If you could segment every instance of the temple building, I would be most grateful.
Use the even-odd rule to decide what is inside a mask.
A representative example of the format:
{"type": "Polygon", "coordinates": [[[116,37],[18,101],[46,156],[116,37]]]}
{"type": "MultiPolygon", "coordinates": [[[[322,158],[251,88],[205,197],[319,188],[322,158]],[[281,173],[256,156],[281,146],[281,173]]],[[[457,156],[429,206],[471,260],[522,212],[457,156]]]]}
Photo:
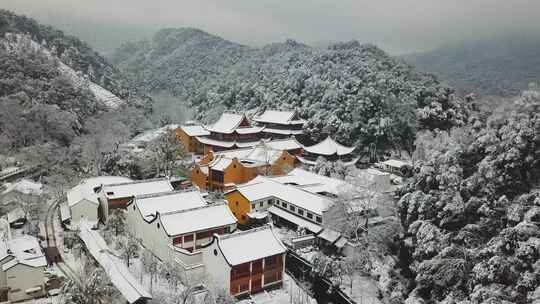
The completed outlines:
{"type": "Polygon", "coordinates": [[[325,222],[325,217],[327,210],[331,207],[333,203],[332,199],[300,188],[292,185],[285,184],[268,177],[259,176],[248,183],[236,187],[225,194],[225,197],[231,209],[239,224],[246,224],[252,221],[271,216],[275,223],[296,227],[302,227],[315,234],[322,230],[322,226],[325,222]]]}
{"type": "Polygon", "coordinates": [[[358,159],[354,157],[353,152],[355,149],[355,147],[348,147],[341,144],[332,139],[329,135],[325,140],[321,142],[311,146],[304,146],[304,152],[302,156],[297,158],[303,163],[309,165],[315,165],[318,158],[321,157],[329,161],[334,161],[341,160],[346,165],[354,165],[358,159]]]}
{"type": "MultiPolygon", "coordinates": [[[[293,169],[297,163],[296,157],[292,155],[286,150],[273,149],[271,144],[262,141],[254,147],[220,152],[210,152],[202,159],[200,163],[194,165],[191,172],[191,182],[202,190],[225,191],[239,184],[248,182],[259,175],[282,175],[293,169]]],[[[296,147],[292,144],[287,146],[285,143],[280,142],[276,147],[287,148],[293,148],[292,151],[297,151],[296,147]]]]}
{"type": "Polygon", "coordinates": [[[284,111],[266,110],[264,113],[252,119],[260,125],[265,127],[264,128],[263,132],[266,138],[286,138],[292,136],[299,135],[303,134],[303,125],[307,122],[299,117],[296,111],[284,111]]]}
{"type": "Polygon", "coordinates": [[[203,127],[210,133],[208,136],[196,136],[196,140],[203,145],[203,153],[206,154],[210,151],[218,152],[219,151],[250,147],[257,145],[262,137],[262,132],[265,127],[257,127],[251,126],[245,114],[227,113],[223,113],[219,119],[212,125],[203,127]]]}
{"type": "Polygon", "coordinates": [[[271,226],[267,225],[259,228],[226,235],[214,235],[212,242],[202,250],[204,263],[208,273],[219,286],[223,286],[234,296],[253,294],[268,289],[280,288],[283,284],[286,248],[274,233],[271,226]]]}
{"type": "Polygon", "coordinates": [[[136,196],[155,193],[165,192],[169,192],[174,190],[168,178],[158,178],[152,179],[126,182],[103,185],[97,190],[98,195],[97,199],[99,203],[98,210],[98,217],[102,222],[107,223],[110,213],[115,209],[125,209],[132,199],[136,196]]]}
{"type": "Polygon", "coordinates": [[[181,126],[176,129],[176,134],[183,144],[188,152],[198,154],[202,154],[204,150],[204,145],[200,143],[197,139],[197,137],[209,136],[210,132],[203,127],[199,125],[192,125],[190,126],[181,126]]]}
{"type": "Polygon", "coordinates": [[[178,262],[186,271],[191,269],[197,272],[196,268],[201,268],[203,262],[200,248],[212,241],[213,234],[226,234],[232,232],[236,229],[236,219],[226,204],[222,203],[207,204],[199,191],[190,190],[186,191],[167,192],[136,196],[130,202],[128,206],[126,223],[129,230],[141,243],[157,257],[164,262],[178,262]]]}

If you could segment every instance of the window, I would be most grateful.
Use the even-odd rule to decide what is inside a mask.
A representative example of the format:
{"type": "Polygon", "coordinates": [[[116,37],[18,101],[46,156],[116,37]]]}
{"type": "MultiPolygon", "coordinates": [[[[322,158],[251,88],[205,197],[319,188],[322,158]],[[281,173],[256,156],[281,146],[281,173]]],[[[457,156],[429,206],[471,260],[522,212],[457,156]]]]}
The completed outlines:
{"type": "Polygon", "coordinates": [[[307,213],[307,218],[309,219],[313,219],[313,214],[308,212],[307,213]]]}
{"type": "Polygon", "coordinates": [[[228,233],[226,234],[230,233],[230,226],[228,226],[224,228],[224,233],[228,233]]]}
{"type": "Polygon", "coordinates": [[[297,213],[302,216],[304,215],[304,211],[300,209],[298,209],[297,213]]]}
{"type": "Polygon", "coordinates": [[[109,195],[113,195],[115,193],[113,192],[108,192],[105,194],[109,195]]]}
{"type": "Polygon", "coordinates": [[[193,234],[188,234],[190,235],[184,235],[183,237],[183,241],[185,242],[189,242],[193,241],[193,234]]]}
{"type": "Polygon", "coordinates": [[[217,250],[215,249],[214,248],[213,252],[216,257],[218,254],[217,250]]]}
{"type": "Polygon", "coordinates": [[[231,278],[234,279],[240,278],[242,277],[249,276],[250,272],[250,262],[234,266],[231,270],[231,278]]]}
{"type": "Polygon", "coordinates": [[[287,207],[287,203],[283,202],[282,203],[281,202],[282,206],[286,208],[287,207]]]}
{"type": "Polygon", "coordinates": [[[322,223],[322,219],[319,215],[318,217],[317,215],[316,220],[318,223],[322,223]]]}
{"type": "Polygon", "coordinates": [[[278,263],[276,262],[278,261],[277,256],[270,256],[272,257],[267,257],[264,262],[265,264],[264,269],[265,267],[265,270],[276,268],[278,263]]]}
{"type": "Polygon", "coordinates": [[[160,223],[157,223],[157,227],[159,230],[160,227],[160,223]]]}
{"type": "Polygon", "coordinates": [[[177,245],[182,243],[182,236],[177,237],[173,238],[173,245],[177,245]]]}
{"type": "Polygon", "coordinates": [[[281,273],[279,272],[273,272],[271,273],[265,274],[264,279],[264,283],[265,285],[268,284],[281,280],[281,273]]]}
{"type": "Polygon", "coordinates": [[[236,206],[239,206],[239,202],[237,201],[235,202],[236,206]]]}
{"type": "Polygon", "coordinates": [[[224,176],[223,172],[215,170],[211,170],[211,177],[212,181],[220,183],[223,183],[224,181],[224,176]]]}
{"type": "Polygon", "coordinates": [[[256,208],[256,204],[254,202],[252,205],[251,203],[251,208],[254,209],[256,208]]]}
{"type": "Polygon", "coordinates": [[[269,199],[268,202],[269,205],[273,205],[274,203],[274,199],[269,199]]]}
{"type": "Polygon", "coordinates": [[[133,210],[137,209],[136,208],[134,203],[133,206],[133,210]]]}
{"type": "Polygon", "coordinates": [[[239,292],[241,292],[248,291],[249,289],[249,283],[244,283],[240,285],[239,288],[239,292]]]}
{"type": "Polygon", "coordinates": [[[289,205],[289,210],[293,211],[294,212],[295,211],[295,207],[291,205],[290,207],[289,205]]]}
{"type": "Polygon", "coordinates": [[[262,265],[262,258],[261,260],[257,260],[252,262],[252,273],[258,273],[262,272],[263,268],[262,265]]]}
{"type": "Polygon", "coordinates": [[[265,202],[260,202],[259,205],[261,207],[263,207],[264,203],[265,202]]]}
{"type": "Polygon", "coordinates": [[[207,238],[210,236],[211,236],[211,231],[205,231],[201,232],[197,232],[196,235],[196,239],[198,240],[202,239],[207,238]]]}

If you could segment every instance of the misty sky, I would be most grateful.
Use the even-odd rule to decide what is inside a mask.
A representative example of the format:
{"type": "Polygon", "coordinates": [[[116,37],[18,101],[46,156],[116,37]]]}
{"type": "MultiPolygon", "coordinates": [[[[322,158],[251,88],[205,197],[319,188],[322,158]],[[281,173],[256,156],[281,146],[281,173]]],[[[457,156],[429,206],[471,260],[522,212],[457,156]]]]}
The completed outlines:
{"type": "Polygon", "coordinates": [[[172,0],[0,0],[0,8],[5,8],[35,18],[40,22],[53,25],[65,31],[79,36],[101,51],[108,51],[127,40],[134,40],[149,36],[158,29],[166,27],[196,27],[236,42],[257,46],[290,38],[310,44],[322,42],[357,39],[362,42],[372,42],[393,54],[406,53],[430,49],[453,41],[476,39],[519,32],[540,33],[540,0],[310,0],[198,0],[194,1],[172,0]]]}

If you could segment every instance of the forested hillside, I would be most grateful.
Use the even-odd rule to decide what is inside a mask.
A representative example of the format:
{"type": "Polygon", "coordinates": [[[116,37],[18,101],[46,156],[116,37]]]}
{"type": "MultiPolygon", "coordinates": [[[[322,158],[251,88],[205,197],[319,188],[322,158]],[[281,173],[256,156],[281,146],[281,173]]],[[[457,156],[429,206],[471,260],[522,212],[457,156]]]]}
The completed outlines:
{"type": "Polygon", "coordinates": [[[523,90],[527,88],[529,83],[540,81],[540,58],[537,54],[540,50],[540,37],[524,35],[508,37],[490,40],[482,40],[449,45],[427,52],[405,56],[405,61],[414,65],[421,71],[434,74],[451,85],[464,94],[474,93],[482,95],[511,96],[517,96],[523,90]]]}
{"type": "Polygon", "coordinates": [[[362,45],[355,41],[335,44],[324,50],[313,48],[291,40],[258,48],[242,46],[194,29],[170,29],[158,32],[152,40],[126,44],[113,55],[113,62],[129,74],[133,86],[144,88],[147,92],[166,91],[189,102],[197,109],[198,117],[205,121],[212,121],[224,110],[262,110],[266,108],[295,109],[308,121],[307,129],[313,140],[319,140],[330,134],[345,144],[356,144],[362,149],[374,144],[381,152],[390,149],[412,151],[414,136],[418,129],[446,129],[462,123],[466,117],[462,102],[453,96],[453,90],[438,83],[436,79],[418,73],[406,65],[400,63],[373,45],[362,45]]]}
{"type": "Polygon", "coordinates": [[[89,80],[102,86],[122,98],[127,96],[127,91],[121,76],[115,68],[84,42],[73,36],[67,35],[60,31],[52,27],[39,24],[34,20],[25,16],[17,15],[9,11],[0,9],[0,37],[4,38],[7,33],[28,35],[34,41],[45,46],[51,53],[73,69],[82,73],[88,76],[89,80]]]}
{"type": "Polygon", "coordinates": [[[0,168],[6,165],[1,161],[7,156],[14,156],[25,165],[40,165],[45,175],[61,171],[60,177],[71,181],[70,174],[87,174],[91,172],[99,173],[103,165],[118,157],[115,153],[119,144],[131,137],[136,133],[153,126],[152,106],[147,97],[130,92],[121,73],[83,42],[74,37],[68,36],[50,27],[41,25],[29,18],[0,9],[0,168]]]}
{"type": "MultiPolygon", "coordinates": [[[[411,278],[409,303],[537,303],[540,299],[540,180],[540,93],[537,89],[526,92],[511,106],[490,115],[475,113],[466,126],[454,128],[449,131],[427,132],[418,138],[416,155],[418,159],[415,176],[399,202],[401,221],[405,232],[401,257],[403,273],[411,278]]],[[[401,303],[405,299],[397,297],[395,303],[401,303]]]]}

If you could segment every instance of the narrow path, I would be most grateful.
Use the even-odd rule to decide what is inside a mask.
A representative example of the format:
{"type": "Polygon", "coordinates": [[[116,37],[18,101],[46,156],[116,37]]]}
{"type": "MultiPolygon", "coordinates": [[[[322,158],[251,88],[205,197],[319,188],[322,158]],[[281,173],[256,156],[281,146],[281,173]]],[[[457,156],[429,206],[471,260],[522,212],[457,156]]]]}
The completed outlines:
{"type": "Polygon", "coordinates": [[[48,259],[52,259],[52,261],[64,275],[68,278],[72,280],[77,280],[75,273],[71,267],[63,261],[60,250],[58,250],[58,245],[57,243],[54,225],[54,217],[57,213],[58,208],[61,200],[56,200],[48,207],[45,220],[45,231],[47,243],[47,247],[48,259]]]}

